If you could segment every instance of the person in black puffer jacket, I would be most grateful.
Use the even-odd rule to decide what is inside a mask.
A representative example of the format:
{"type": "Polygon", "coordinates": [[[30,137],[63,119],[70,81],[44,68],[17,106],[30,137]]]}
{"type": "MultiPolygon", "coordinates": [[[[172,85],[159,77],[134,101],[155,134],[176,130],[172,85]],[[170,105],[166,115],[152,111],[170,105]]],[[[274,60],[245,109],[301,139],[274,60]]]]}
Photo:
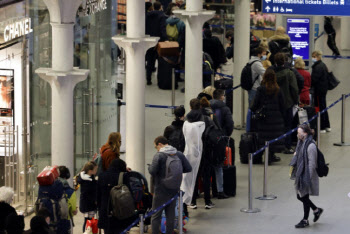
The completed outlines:
{"type": "Polygon", "coordinates": [[[95,178],[97,171],[98,166],[97,165],[94,161],[90,161],[85,164],[82,171],[79,174],[77,178],[77,183],[81,185],[80,203],[79,207],[80,211],[84,214],[84,217],[83,232],[85,232],[85,228],[87,220],[91,220],[95,215],[97,210],[97,182],[95,178]]]}
{"type": "Polygon", "coordinates": [[[185,108],[182,106],[176,108],[174,112],[175,116],[175,121],[173,121],[171,125],[166,127],[164,131],[164,137],[168,139],[170,145],[176,148],[178,151],[183,153],[185,148],[185,140],[184,135],[182,129],[184,124],[185,112],[185,108]]]}
{"type": "MultiPolygon", "coordinates": [[[[312,54],[312,61],[313,61],[311,77],[311,87],[314,91],[314,105],[319,107],[320,111],[324,110],[327,106],[326,101],[326,97],[328,90],[328,69],[326,65],[322,62],[322,52],[320,51],[314,51],[312,54]]],[[[325,113],[321,115],[321,129],[320,133],[324,133],[332,131],[331,130],[328,113],[327,110],[325,113]]]]}
{"type": "Polygon", "coordinates": [[[105,233],[108,234],[120,233],[137,218],[133,216],[130,218],[121,221],[116,218],[112,216],[109,217],[109,211],[108,206],[110,194],[111,189],[118,184],[118,180],[120,172],[127,172],[126,163],[121,159],[114,159],[111,164],[109,168],[106,172],[101,173],[98,179],[97,196],[97,205],[99,213],[99,220],[98,225],[99,229],[104,229],[105,233]]]}
{"type": "MultiPolygon", "coordinates": [[[[0,188],[0,234],[5,234],[6,232],[6,221],[8,216],[12,214],[15,215],[17,215],[17,213],[15,209],[10,205],[13,199],[14,193],[13,189],[8,187],[3,186],[3,187],[0,188]]],[[[23,223],[22,225],[24,229],[24,218],[23,221],[22,219],[23,223]]]]}
{"type": "MultiPolygon", "coordinates": [[[[252,112],[257,112],[259,109],[265,117],[259,120],[258,121],[258,138],[259,148],[265,145],[265,142],[276,138],[280,136],[284,133],[284,117],[285,108],[284,97],[277,83],[275,72],[271,69],[268,69],[265,73],[263,77],[262,85],[257,89],[257,93],[253,103],[251,107],[252,112]]],[[[284,148],[284,144],[283,140],[270,145],[270,160],[273,162],[280,161],[280,158],[276,157],[274,153],[284,148]]]]}

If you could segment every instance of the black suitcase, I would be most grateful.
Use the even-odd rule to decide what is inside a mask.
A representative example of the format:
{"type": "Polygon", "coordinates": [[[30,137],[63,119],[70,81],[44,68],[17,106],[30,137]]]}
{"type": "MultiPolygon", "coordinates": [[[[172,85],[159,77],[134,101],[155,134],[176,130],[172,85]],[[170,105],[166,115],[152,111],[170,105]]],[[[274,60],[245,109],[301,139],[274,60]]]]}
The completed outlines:
{"type": "Polygon", "coordinates": [[[224,193],[229,196],[235,196],[236,194],[236,180],[237,182],[236,175],[236,166],[231,166],[223,167],[223,181],[224,193]]]}
{"type": "Polygon", "coordinates": [[[158,60],[158,71],[157,75],[158,85],[159,88],[165,90],[171,90],[172,88],[172,76],[173,66],[167,62],[161,57],[159,57],[158,60]]]}
{"type": "MultiPolygon", "coordinates": [[[[249,160],[248,156],[249,156],[250,153],[253,153],[257,151],[258,150],[258,146],[257,133],[251,132],[247,133],[243,133],[241,136],[241,140],[239,146],[239,148],[240,160],[242,164],[248,164],[249,160]]],[[[259,154],[254,156],[253,161],[254,164],[261,164],[262,162],[262,153],[259,154]]]]}

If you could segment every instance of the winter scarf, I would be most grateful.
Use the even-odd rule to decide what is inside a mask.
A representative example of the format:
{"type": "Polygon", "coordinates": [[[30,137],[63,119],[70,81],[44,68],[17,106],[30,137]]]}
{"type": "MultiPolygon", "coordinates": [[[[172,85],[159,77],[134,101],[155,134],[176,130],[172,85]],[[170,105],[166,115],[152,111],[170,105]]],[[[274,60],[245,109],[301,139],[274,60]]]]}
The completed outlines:
{"type": "Polygon", "coordinates": [[[297,190],[298,190],[300,194],[308,194],[309,189],[311,186],[311,180],[309,170],[309,166],[307,150],[309,145],[313,143],[313,139],[311,135],[304,140],[303,141],[299,140],[296,149],[296,154],[292,159],[290,166],[293,166],[294,168],[292,173],[291,178],[295,178],[295,186],[297,190]]]}

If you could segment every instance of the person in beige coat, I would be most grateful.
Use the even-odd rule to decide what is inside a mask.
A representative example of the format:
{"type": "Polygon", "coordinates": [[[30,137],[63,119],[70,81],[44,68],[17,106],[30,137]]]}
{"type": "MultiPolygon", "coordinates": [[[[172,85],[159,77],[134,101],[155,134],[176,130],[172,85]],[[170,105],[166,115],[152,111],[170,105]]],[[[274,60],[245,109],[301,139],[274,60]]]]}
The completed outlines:
{"type": "Polygon", "coordinates": [[[310,207],[314,213],[314,217],[313,221],[317,222],[324,210],[315,206],[309,197],[312,196],[319,196],[319,179],[318,175],[316,171],[317,165],[317,147],[313,139],[313,133],[309,126],[305,124],[299,126],[298,131],[298,142],[294,156],[290,164],[293,168],[291,175],[291,179],[295,179],[295,187],[297,195],[297,199],[303,203],[304,212],[304,216],[302,220],[294,227],[299,228],[304,228],[310,225],[308,219],[310,211],[310,207]]]}

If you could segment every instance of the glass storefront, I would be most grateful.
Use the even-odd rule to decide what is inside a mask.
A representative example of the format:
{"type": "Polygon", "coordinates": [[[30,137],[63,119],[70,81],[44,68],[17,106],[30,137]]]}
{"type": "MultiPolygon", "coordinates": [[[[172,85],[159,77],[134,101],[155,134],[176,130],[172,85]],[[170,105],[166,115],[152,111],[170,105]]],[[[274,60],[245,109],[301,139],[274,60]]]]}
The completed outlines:
{"type": "MultiPolygon", "coordinates": [[[[46,166],[51,164],[51,123],[52,111],[51,88],[49,84],[38,76],[35,72],[40,67],[51,67],[52,55],[52,37],[49,11],[42,0],[26,0],[0,7],[0,28],[2,33],[8,24],[23,19],[30,19],[30,29],[26,38],[19,37],[9,43],[5,43],[0,40],[0,91],[4,85],[13,85],[14,95],[13,103],[3,108],[0,95],[0,172],[5,166],[7,175],[16,172],[13,178],[0,173],[0,185],[6,185],[15,187],[20,199],[26,194],[29,207],[33,207],[37,190],[36,176],[46,166]],[[28,170],[28,176],[24,178],[23,163],[19,170],[11,165],[22,161],[22,132],[17,133],[17,125],[20,131],[24,131],[24,119],[28,121],[28,150],[27,154],[28,170]],[[12,140],[7,141],[6,152],[2,153],[5,149],[3,125],[8,123],[9,128],[5,131],[6,137],[12,140]],[[28,91],[26,97],[22,98],[22,83],[25,78],[24,89],[28,91]],[[22,110],[28,113],[22,115],[22,110]],[[5,157],[7,153],[10,157],[5,157]],[[10,180],[15,180],[11,184],[10,180]],[[18,171],[22,172],[19,176],[18,171]]],[[[117,104],[116,93],[117,83],[121,82],[117,65],[118,55],[118,48],[110,38],[118,33],[117,14],[117,0],[106,1],[107,6],[96,12],[96,8],[83,4],[79,9],[76,16],[76,23],[74,30],[74,67],[91,70],[88,78],[77,85],[74,91],[74,144],[75,170],[72,174],[80,171],[85,162],[92,159],[92,155],[99,152],[99,148],[106,142],[109,132],[117,131],[117,104]]],[[[12,92],[7,92],[10,96],[12,92]]]]}

